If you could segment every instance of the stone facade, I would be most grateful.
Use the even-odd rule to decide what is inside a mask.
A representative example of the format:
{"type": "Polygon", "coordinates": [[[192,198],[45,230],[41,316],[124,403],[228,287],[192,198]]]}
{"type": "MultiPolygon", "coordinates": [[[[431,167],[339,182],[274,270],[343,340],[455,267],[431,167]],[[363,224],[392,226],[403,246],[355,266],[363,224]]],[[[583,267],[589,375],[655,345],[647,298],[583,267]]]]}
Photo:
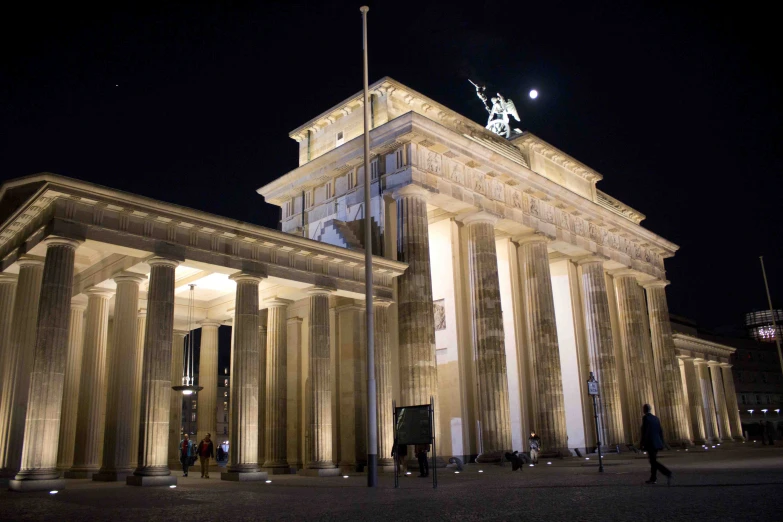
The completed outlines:
{"type": "Polygon", "coordinates": [[[355,96],[290,133],[300,144],[299,167],[257,191],[283,210],[280,232],[46,173],[8,182],[0,190],[0,200],[16,206],[0,230],[0,334],[0,370],[3,376],[0,400],[0,456],[16,490],[61,487],[60,470],[95,471],[113,481],[132,470],[125,480],[130,485],[173,485],[183,401],[171,388],[182,376],[182,340],[194,323],[202,327],[202,390],[189,420],[198,424],[198,439],[215,430],[215,417],[230,403],[230,460],[225,480],[257,480],[269,472],[329,476],[367,463],[367,388],[362,218],[369,211],[372,222],[377,399],[378,455],[382,468],[389,465],[394,436],[392,406],[434,403],[438,456],[497,461],[506,449],[526,450],[529,431],[538,431],[547,452],[565,455],[573,449],[592,451],[598,439],[614,448],[637,442],[642,403],[650,403],[661,416],[670,443],[677,444],[737,438],[738,421],[730,395],[731,369],[719,346],[687,350],[669,325],[664,262],[679,247],[641,227],[642,214],[597,189],[600,174],[528,132],[507,140],[388,77],[372,85],[371,202],[365,207],[362,196],[364,177],[360,133],[361,98],[355,96]],[[217,328],[233,320],[230,389],[217,386],[217,328]],[[585,382],[591,371],[598,377],[601,392],[600,433],[595,433],[585,382]],[[188,286],[196,284],[194,316],[188,314],[188,286]],[[438,329],[432,303],[438,302],[438,329]]]}

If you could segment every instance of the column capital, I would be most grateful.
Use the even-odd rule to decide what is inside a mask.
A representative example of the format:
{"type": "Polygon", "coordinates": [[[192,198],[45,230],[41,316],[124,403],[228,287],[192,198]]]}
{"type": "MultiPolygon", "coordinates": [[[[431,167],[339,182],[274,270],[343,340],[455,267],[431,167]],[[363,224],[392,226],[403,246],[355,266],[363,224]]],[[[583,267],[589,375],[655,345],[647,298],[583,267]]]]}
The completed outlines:
{"type": "Polygon", "coordinates": [[[321,286],[314,286],[305,290],[306,294],[310,296],[323,295],[330,295],[335,293],[335,289],[321,286]]]}
{"type": "Polygon", "coordinates": [[[721,365],[722,364],[718,361],[713,360],[709,360],[705,362],[707,363],[707,365],[711,367],[716,367],[721,365]]]}
{"type": "Polygon", "coordinates": [[[88,288],[84,293],[89,297],[94,297],[92,296],[101,297],[106,299],[110,299],[116,292],[115,290],[111,289],[94,286],[95,287],[88,288]]]}
{"type": "Polygon", "coordinates": [[[374,308],[375,306],[379,307],[386,308],[390,307],[394,302],[392,299],[384,297],[378,297],[374,296],[373,299],[373,304],[374,308]]]}
{"type": "Polygon", "coordinates": [[[554,239],[540,232],[536,232],[530,235],[522,236],[518,236],[512,237],[512,241],[516,243],[520,246],[530,243],[550,243],[554,239]]]}
{"type": "Polygon", "coordinates": [[[178,329],[174,329],[173,332],[174,335],[188,336],[187,335],[191,333],[190,332],[189,330],[178,329]]]}
{"type": "Polygon", "coordinates": [[[68,246],[76,249],[83,241],[75,239],[68,238],[60,236],[49,236],[42,241],[43,244],[45,244],[47,248],[51,246],[68,246]]]}
{"type": "Polygon", "coordinates": [[[433,194],[432,192],[418,185],[410,184],[397,189],[392,192],[392,197],[396,200],[406,197],[419,197],[427,200],[431,198],[433,194]]]}
{"type": "Polygon", "coordinates": [[[237,284],[242,283],[253,283],[258,284],[265,279],[264,275],[241,271],[233,274],[229,276],[229,279],[235,281],[237,284]]]}
{"type": "Polygon", "coordinates": [[[5,273],[0,273],[0,284],[9,283],[16,283],[18,278],[19,277],[15,274],[5,273]]]}
{"type": "Polygon", "coordinates": [[[625,267],[609,271],[608,274],[615,278],[628,277],[632,277],[636,280],[639,285],[643,286],[652,279],[652,276],[637,270],[629,267],[625,267]]]}
{"type": "Polygon", "coordinates": [[[175,268],[180,265],[180,261],[173,259],[157,256],[155,256],[145,261],[150,267],[157,266],[165,266],[175,268]]]}
{"type": "Polygon", "coordinates": [[[200,322],[201,327],[214,327],[219,328],[223,323],[222,321],[214,319],[207,319],[200,322]]]}
{"type": "Polygon", "coordinates": [[[148,279],[147,275],[130,272],[123,272],[113,277],[114,281],[118,284],[122,282],[131,282],[139,284],[148,279]]]}
{"type": "Polygon", "coordinates": [[[271,297],[263,300],[262,304],[266,305],[267,308],[280,307],[285,307],[293,303],[293,300],[285,299],[277,297],[271,297]]]}
{"type": "Polygon", "coordinates": [[[606,256],[595,254],[590,254],[585,256],[580,256],[572,258],[575,263],[580,266],[587,264],[594,263],[600,263],[603,267],[603,265],[609,258],[606,256]]]}
{"type": "Polygon", "coordinates": [[[734,366],[730,363],[724,363],[726,362],[720,363],[720,365],[722,368],[727,368],[729,369],[733,367],[734,366]]]}
{"type": "Polygon", "coordinates": [[[76,296],[71,299],[71,308],[74,309],[83,311],[87,309],[87,304],[81,294],[76,296]]]}
{"type": "Polygon", "coordinates": [[[484,210],[472,210],[458,215],[455,219],[465,225],[469,225],[475,223],[487,223],[493,226],[500,220],[500,217],[494,214],[484,210]]]}
{"type": "Polygon", "coordinates": [[[17,259],[16,263],[21,267],[28,267],[43,266],[45,261],[36,257],[30,257],[24,256],[17,259]]]}
{"type": "Polygon", "coordinates": [[[138,311],[137,318],[144,317],[148,316],[147,315],[147,310],[145,309],[139,309],[138,311]]]}
{"type": "Polygon", "coordinates": [[[642,286],[646,289],[655,288],[664,288],[670,284],[670,281],[666,280],[652,280],[654,281],[650,281],[643,283],[642,282],[642,286]]]}

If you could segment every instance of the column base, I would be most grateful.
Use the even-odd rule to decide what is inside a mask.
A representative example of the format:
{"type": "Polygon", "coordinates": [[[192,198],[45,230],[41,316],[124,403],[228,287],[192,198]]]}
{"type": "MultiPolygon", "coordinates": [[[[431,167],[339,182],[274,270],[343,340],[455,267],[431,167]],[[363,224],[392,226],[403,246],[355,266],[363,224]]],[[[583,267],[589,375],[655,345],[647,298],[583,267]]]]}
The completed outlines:
{"type": "Polygon", "coordinates": [[[177,478],[172,475],[144,476],[130,475],[125,478],[126,485],[144,487],[167,486],[177,485],[177,478]]]}
{"type": "Polygon", "coordinates": [[[65,489],[66,481],[63,479],[45,479],[43,480],[10,480],[8,484],[9,490],[13,491],[22,492],[47,491],[52,491],[65,489]]]}
{"type": "Polygon", "coordinates": [[[101,472],[96,473],[92,475],[92,481],[111,482],[120,482],[125,481],[128,476],[132,475],[133,472],[129,470],[130,471],[123,471],[101,472]]]}
{"type": "Polygon", "coordinates": [[[67,479],[88,479],[99,470],[69,470],[64,473],[63,477],[67,479]]]}
{"type": "Polygon", "coordinates": [[[312,468],[307,468],[299,470],[297,473],[298,476],[315,477],[328,477],[341,476],[342,474],[339,468],[333,467],[335,468],[320,468],[316,469],[312,468]]]}
{"type": "Polygon", "coordinates": [[[221,480],[234,481],[240,482],[253,481],[260,481],[268,479],[268,473],[259,471],[253,472],[230,472],[221,472],[221,480]]]}
{"type": "Polygon", "coordinates": [[[745,438],[742,436],[734,436],[733,439],[733,441],[743,443],[741,442],[745,442],[745,438]]]}
{"type": "Polygon", "coordinates": [[[265,472],[272,475],[296,474],[292,467],[261,467],[261,471],[265,472]]]}

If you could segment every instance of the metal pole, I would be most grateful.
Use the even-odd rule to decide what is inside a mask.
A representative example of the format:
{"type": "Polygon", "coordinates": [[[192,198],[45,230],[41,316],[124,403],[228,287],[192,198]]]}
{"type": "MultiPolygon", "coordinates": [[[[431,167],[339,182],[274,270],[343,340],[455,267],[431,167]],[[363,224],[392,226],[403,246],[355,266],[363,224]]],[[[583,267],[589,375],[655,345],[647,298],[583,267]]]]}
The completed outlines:
{"type": "Polygon", "coordinates": [[[781,344],[780,337],[775,317],[775,312],[773,308],[771,297],[764,265],[763,256],[759,256],[760,260],[765,286],[772,321],[775,340],[776,342],[781,370],[783,373],[783,353],[781,350],[781,344]]]}
{"type": "Polygon", "coordinates": [[[368,420],[368,450],[367,461],[368,465],[367,482],[367,487],[377,487],[377,459],[378,437],[376,384],[375,373],[373,295],[372,250],[371,202],[370,141],[370,112],[368,78],[367,14],[369,7],[363,6],[359,9],[362,14],[363,36],[363,76],[364,98],[364,214],[365,280],[366,322],[367,368],[368,384],[367,388],[368,420]]]}
{"type": "Polygon", "coordinates": [[[596,403],[596,395],[593,395],[594,414],[595,420],[596,431],[597,443],[597,449],[599,461],[599,472],[604,472],[603,465],[601,449],[600,432],[599,428],[598,415],[598,411],[596,403]]]}

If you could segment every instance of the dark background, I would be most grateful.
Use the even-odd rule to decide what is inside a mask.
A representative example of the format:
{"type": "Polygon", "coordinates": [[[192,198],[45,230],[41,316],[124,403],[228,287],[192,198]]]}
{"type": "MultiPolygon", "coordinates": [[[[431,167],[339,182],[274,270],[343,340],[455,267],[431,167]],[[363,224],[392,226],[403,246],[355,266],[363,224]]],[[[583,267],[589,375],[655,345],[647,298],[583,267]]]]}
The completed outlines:
{"type": "MultiPolygon", "coordinates": [[[[667,262],[670,310],[710,327],[742,322],[742,313],[767,306],[758,256],[765,255],[773,296],[783,299],[779,204],[782,189],[776,146],[781,139],[781,92],[773,77],[780,65],[773,16],[753,1],[727,9],[718,2],[684,5],[657,2],[622,5],[551,2],[434,2],[376,1],[370,3],[370,82],[388,75],[480,123],[487,117],[467,78],[483,82],[516,101],[524,127],[603,174],[599,188],[649,216],[642,225],[681,246],[679,253],[667,262]],[[526,95],[533,86],[542,94],[534,103],[526,95]]],[[[45,170],[274,228],[279,215],[254,190],[297,166],[297,146],[288,132],[361,89],[361,3],[229,2],[214,3],[30,2],[3,5],[0,17],[0,182],[45,170]]]]}

